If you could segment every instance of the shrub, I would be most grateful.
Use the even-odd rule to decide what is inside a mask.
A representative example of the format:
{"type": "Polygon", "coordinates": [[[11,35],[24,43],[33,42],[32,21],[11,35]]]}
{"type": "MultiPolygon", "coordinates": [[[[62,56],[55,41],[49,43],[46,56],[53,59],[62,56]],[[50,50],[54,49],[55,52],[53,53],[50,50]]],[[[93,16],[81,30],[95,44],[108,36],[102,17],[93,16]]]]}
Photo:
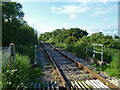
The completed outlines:
{"type": "Polygon", "coordinates": [[[12,66],[10,70],[9,66],[10,67],[8,63],[6,66],[2,65],[2,69],[3,71],[2,75],[3,79],[3,89],[7,89],[16,88],[17,86],[18,85],[22,83],[24,83],[26,85],[28,83],[29,79],[28,76],[29,78],[29,72],[30,68],[29,70],[30,66],[29,59],[27,56],[22,56],[18,54],[16,54],[16,56],[14,60],[14,64],[12,66]]]}
{"type": "Polygon", "coordinates": [[[16,52],[23,55],[27,55],[28,57],[33,58],[35,54],[34,50],[35,52],[34,48],[34,47],[35,46],[31,47],[20,45],[16,45],[16,52]]]}

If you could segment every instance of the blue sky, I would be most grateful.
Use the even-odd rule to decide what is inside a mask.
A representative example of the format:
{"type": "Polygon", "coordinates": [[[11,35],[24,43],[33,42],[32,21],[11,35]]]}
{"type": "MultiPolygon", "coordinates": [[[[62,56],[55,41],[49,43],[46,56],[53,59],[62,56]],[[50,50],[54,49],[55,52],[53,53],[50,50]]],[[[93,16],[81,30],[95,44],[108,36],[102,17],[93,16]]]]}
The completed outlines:
{"type": "Polygon", "coordinates": [[[38,34],[40,34],[46,32],[50,32],[56,29],[57,28],[70,28],[77,27],[82,29],[86,29],[90,36],[91,33],[102,31],[104,35],[112,35],[118,34],[118,3],[116,2],[21,2],[21,5],[22,3],[24,14],[25,12],[24,20],[26,20],[30,26],[34,27],[38,32],[38,34]]]}

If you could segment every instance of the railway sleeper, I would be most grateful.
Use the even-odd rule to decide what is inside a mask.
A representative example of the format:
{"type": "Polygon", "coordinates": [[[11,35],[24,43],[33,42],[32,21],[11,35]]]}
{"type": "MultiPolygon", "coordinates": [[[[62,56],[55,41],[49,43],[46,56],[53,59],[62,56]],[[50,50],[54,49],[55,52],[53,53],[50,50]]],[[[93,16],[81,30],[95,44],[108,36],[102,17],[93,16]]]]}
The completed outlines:
{"type": "Polygon", "coordinates": [[[71,80],[71,86],[72,84],[71,90],[113,90],[111,89],[107,86],[97,79],[95,80],[90,80],[80,81],[76,81],[72,82],[71,80]]]}
{"type": "Polygon", "coordinates": [[[41,82],[31,82],[31,89],[34,90],[67,90],[68,87],[67,86],[65,87],[58,86],[58,84],[57,84],[55,80],[55,82],[51,81],[43,82],[45,81],[41,82]]]}

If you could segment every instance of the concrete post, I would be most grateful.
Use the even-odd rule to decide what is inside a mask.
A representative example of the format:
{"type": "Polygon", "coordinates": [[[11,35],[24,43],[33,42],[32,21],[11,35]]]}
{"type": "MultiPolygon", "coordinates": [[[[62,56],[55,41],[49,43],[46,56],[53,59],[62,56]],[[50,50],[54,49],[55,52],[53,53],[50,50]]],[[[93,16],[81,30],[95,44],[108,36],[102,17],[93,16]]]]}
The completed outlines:
{"type": "Polygon", "coordinates": [[[9,46],[10,48],[10,66],[11,66],[15,57],[15,45],[12,43],[11,42],[9,46]]]}

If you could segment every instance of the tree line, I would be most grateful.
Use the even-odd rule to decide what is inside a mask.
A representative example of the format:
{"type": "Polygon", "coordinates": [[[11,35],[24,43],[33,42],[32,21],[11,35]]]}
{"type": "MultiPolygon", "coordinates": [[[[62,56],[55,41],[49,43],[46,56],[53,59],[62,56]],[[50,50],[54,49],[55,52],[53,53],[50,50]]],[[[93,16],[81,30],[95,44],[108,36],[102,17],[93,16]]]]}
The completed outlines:
{"type": "Polygon", "coordinates": [[[93,35],[88,36],[88,32],[85,30],[84,30],[77,28],[73,28],[67,29],[61,28],[63,29],[56,29],[55,31],[51,32],[46,32],[40,35],[39,38],[40,40],[47,41],[54,44],[62,43],[67,44],[74,44],[78,42],[83,46],[83,45],[86,46],[87,46],[88,43],[90,43],[103,44],[105,48],[106,47],[111,48],[120,49],[120,45],[119,47],[120,41],[119,42],[120,38],[120,37],[116,35],[115,35],[113,39],[113,37],[108,35],[105,35],[101,32],[91,34],[93,35]]]}
{"type": "Polygon", "coordinates": [[[48,32],[44,33],[39,36],[39,39],[46,41],[47,41],[47,40],[52,42],[55,43],[60,43],[73,44],[74,43],[84,36],[87,36],[88,34],[86,30],[85,31],[81,29],[77,28],[73,28],[67,29],[61,28],[63,29],[56,29],[56,30],[52,32],[48,32]]]}
{"type": "MultiPolygon", "coordinates": [[[[25,14],[24,13],[22,10],[22,5],[20,3],[14,2],[3,2],[2,5],[2,46],[9,46],[10,43],[14,43],[16,46],[16,51],[22,54],[28,54],[27,51],[29,52],[28,49],[30,50],[34,48],[34,46],[37,41],[37,33],[33,28],[29,26],[25,20],[23,20],[25,14]]],[[[31,54],[29,56],[33,55],[33,52],[31,52],[31,54]]]]}

